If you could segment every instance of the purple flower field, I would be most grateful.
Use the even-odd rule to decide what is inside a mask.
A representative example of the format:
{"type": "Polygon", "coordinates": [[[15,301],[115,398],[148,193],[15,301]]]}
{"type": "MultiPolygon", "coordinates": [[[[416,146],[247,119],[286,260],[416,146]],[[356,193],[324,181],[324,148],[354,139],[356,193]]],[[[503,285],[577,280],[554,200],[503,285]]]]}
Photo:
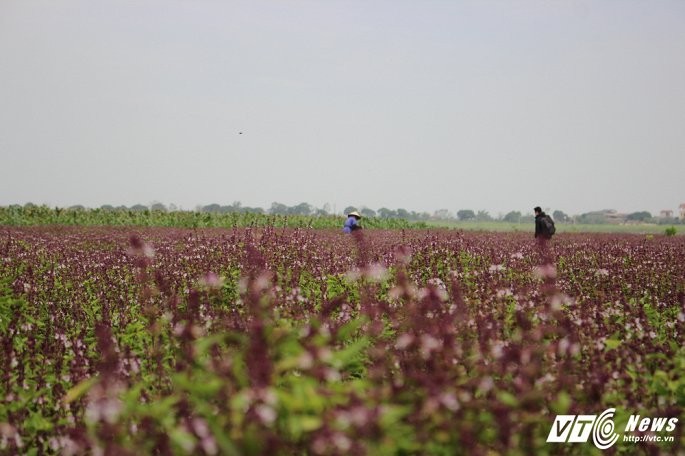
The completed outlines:
{"type": "Polygon", "coordinates": [[[161,228],[2,228],[0,241],[0,454],[159,454],[256,455],[260,454],[379,455],[600,454],[592,443],[547,443],[556,415],[595,415],[615,407],[615,433],[623,434],[631,415],[677,418],[675,430],[639,430],[630,435],[669,437],[663,441],[626,442],[620,437],[608,454],[677,454],[685,451],[685,238],[681,236],[602,235],[562,234],[543,247],[524,233],[469,233],[443,230],[366,230],[360,235],[344,235],[338,230],[255,228],[200,230],[161,228]]]}

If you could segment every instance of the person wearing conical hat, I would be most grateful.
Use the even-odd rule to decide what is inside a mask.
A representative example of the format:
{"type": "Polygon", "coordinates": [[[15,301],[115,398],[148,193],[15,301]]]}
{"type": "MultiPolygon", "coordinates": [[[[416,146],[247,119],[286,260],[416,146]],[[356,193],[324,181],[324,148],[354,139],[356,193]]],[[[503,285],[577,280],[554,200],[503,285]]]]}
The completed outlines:
{"type": "Polygon", "coordinates": [[[344,223],[343,230],[346,233],[351,233],[357,230],[362,229],[361,224],[360,226],[359,221],[362,217],[357,211],[353,211],[347,214],[347,218],[344,223]]]}

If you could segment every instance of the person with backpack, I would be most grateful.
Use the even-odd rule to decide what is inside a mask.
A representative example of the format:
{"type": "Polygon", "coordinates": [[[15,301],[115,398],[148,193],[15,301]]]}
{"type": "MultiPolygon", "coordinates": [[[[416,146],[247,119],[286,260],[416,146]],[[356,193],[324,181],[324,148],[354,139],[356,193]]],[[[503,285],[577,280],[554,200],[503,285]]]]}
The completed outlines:
{"type": "Polygon", "coordinates": [[[534,208],[535,216],[535,238],[550,240],[555,233],[555,227],[554,222],[551,217],[542,211],[541,207],[538,206],[534,208]]]}

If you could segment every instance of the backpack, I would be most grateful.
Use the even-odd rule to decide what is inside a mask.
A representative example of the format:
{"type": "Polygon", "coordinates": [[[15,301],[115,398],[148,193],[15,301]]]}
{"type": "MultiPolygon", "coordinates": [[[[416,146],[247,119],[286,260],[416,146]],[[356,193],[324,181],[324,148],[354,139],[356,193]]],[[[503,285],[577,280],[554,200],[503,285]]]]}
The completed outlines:
{"type": "Polygon", "coordinates": [[[542,223],[545,228],[546,233],[551,236],[555,234],[556,228],[555,230],[555,225],[553,220],[549,215],[545,214],[542,218],[542,223]]]}

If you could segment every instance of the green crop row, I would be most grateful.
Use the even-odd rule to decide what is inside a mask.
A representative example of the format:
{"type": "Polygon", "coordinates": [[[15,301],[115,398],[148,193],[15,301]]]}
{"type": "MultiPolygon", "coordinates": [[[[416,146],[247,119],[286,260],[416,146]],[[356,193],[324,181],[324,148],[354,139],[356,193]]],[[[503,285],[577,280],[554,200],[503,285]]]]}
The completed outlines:
{"type": "MultiPolygon", "coordinates": [[[[45,206],[10,206],[0,208],[0,225],[17,226],[35,226],[56,225],[79,226],[128,226],[151,227],[200,228],[262,227],[266,226],[300,228],[321,228],[330,229],[341,228],[344,221],[343,217],[330,215],[314,216],[290,215],[274,215],[243,212],[216,213],[189,211],[122,210],[86,209],[72,209],[52,208],[45,206]]],[[[363,220],[362,225],[368,228],[390,229],[409,228],[426,228],[425,223],[394,219],[371,218],[363,220]]]]}

